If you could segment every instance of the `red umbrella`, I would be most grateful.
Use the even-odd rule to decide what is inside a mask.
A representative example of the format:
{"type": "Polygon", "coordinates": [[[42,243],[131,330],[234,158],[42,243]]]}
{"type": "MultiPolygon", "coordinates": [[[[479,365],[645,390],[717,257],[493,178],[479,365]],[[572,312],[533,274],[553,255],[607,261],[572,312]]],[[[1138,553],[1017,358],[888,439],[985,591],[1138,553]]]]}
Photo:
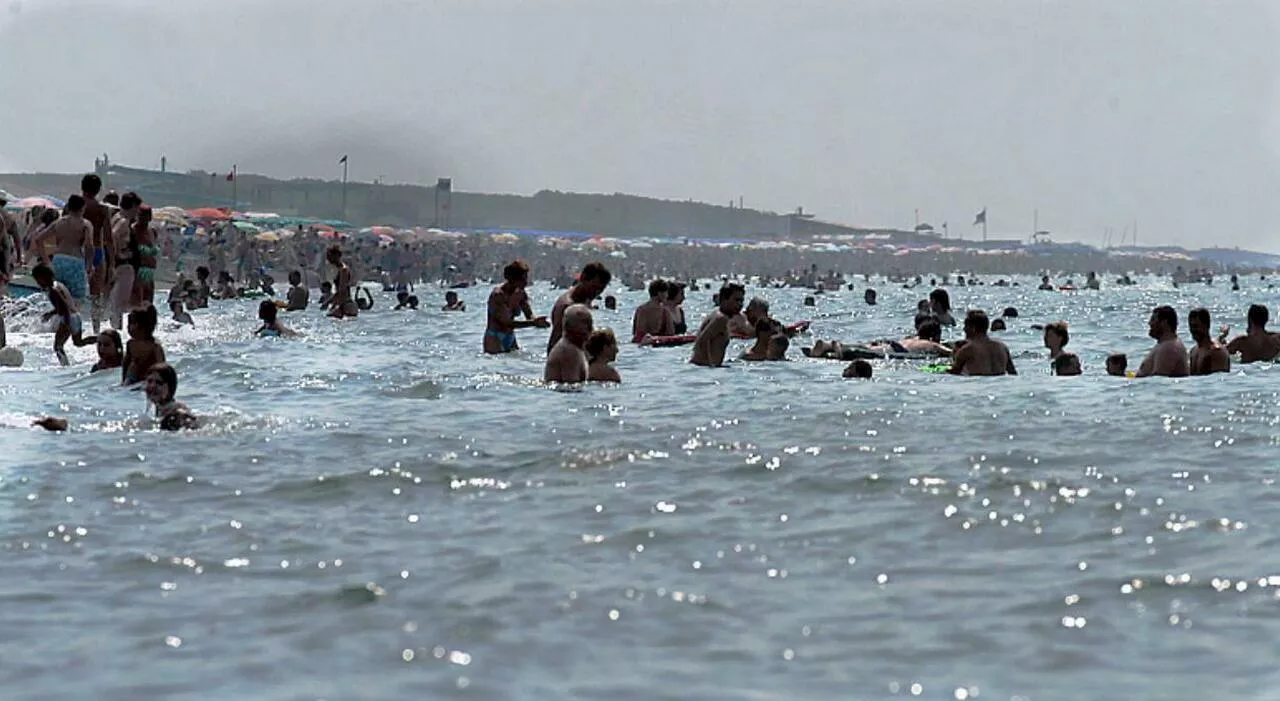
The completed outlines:
{"type": "Polygon", "coordinates": [[[193,209],[188,211],[188,215],[192,218],[196,219],[213,220],[225,220],[231,218],[229,213],[221,209],[205,207],[193,209]]]}

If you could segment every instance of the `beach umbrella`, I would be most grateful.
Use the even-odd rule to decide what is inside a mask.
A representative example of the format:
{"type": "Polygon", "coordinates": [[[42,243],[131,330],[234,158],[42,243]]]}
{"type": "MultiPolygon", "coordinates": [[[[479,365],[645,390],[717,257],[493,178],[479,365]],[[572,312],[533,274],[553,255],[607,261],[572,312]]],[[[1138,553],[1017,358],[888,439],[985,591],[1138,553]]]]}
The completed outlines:
{"type": "Polygon", "coordinates": [[[205,207],[188,210],[188,214],[191,218],[209,220],[225,220],[231,218],[229,213],[220,209],[205,207]]]}
{"type": "Polygon", "coordinates": [[[20,199],[15,202],[11,202],[10,206],[16,209],[30,209],[36,207],[42,207],[52,209],[61,209],[65,204],[65,202],[46,196],[35,196],[20,199]]]}
{"type": "Polygon", "coordinates": [[[318,232],[318,235],[323,238],[330,239],[344,239],[349,238],[348,234],[330,229],[331,230],[322,230],[318,232]]]}
{"type": "Polygon", "coordinates": [[[255,237],[256,241],[271,242],[277,242],[281,240],[281,238],[279,234],[273,231],[258,233],[255,237]]]}
{"type": "Polygon", "coordinates": [[[234,221],[230,224],[242,233],[259,233],[263,230],[255,224],[245,221],[234,221]]]}

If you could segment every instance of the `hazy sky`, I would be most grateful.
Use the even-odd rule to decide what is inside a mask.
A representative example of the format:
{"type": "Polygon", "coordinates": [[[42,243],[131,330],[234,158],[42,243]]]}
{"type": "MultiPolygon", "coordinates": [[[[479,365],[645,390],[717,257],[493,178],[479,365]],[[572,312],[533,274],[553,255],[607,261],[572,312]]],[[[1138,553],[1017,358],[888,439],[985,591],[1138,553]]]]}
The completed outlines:
{"type": "Polygon", "coordinates": [[[1280,250],[1273,228],[1280,206],[1280,103],[1277,92],[1280,15],[1264,1],[968,0],[327,0],[0,0],[0,169],[82,171],[103,151],[124,165],[155,166],[165,154],[172,169],[256,172],[279,176],[338,177],[337,157],[349,152],[352,179],[421,182],[452,175],[459,190],[531,193],[541,189],[618,192],[726,203],[741,194],[749,206],[785,212],[799,205],[825,219],[869,225],[912,226],[916,207],[924,220],[971,237],[974,212],[988,206],[991,234],[1029,235],[1033,209],[1057,238],[1100,242],[1103,229],[1139,220],[1140,243],[1221,244],[1280,250]]]}

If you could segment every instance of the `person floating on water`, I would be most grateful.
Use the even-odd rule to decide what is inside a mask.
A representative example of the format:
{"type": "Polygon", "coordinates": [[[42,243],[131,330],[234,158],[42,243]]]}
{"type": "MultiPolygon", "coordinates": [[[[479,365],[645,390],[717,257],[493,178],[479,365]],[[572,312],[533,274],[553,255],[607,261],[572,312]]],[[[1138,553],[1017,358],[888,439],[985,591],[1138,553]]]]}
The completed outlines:
{"type": "Polygon", "coordinates": [[[1218,341],[1224,344],[1228,353],[1233,355],[1239,354],[1239,362],[1246,364],[1251,363],[1272,361],[1280,357],[1280,337],[1267,331],[1266,326],[1269,320],[1269,312],[1266,306],[1254,303],[1247,310],[1247,332],[1233,339],[1228,343],[1226,338],[1230,330],[1230,326],[1222,326],[1218,341]]]}
{"type": "Polygon", "coordinates": [[[565,310],[572,304],[583,304],[588,306],[604,292],[613,277],[610,272],[602,263],[593,262],[586,265],[580,274],[576,283],[567,291],[560,296],[554,304],[550,316],[551,331],[547,347],[549,353],[562,334],[562,317],[565,310]]]}
{"type": "Polygon", "coordinates": [[[669,336],[674,335],[674,321],[666,302],[669,286],[667,282],[660,279],[655,279],[648,284],[649,300],[636,308],[633,315],[632,343],[640,344],[646,337],[655,336],[669,336]]]}
{"type": "Polygon", "coordinates": [[[587,381],[589,365],[585,351],[585,345],[593,330],[593,321],[590,309],[586,304],[573,304],[566,308],[563,314],[563,334],[547,355],[544,372],[544,380],[548,382],[567,383],[579,383],[587,381]]]}
{"type": "Polygon", "coordinates": [[[1189,361],[1189,371],[1191,375],[1206,375],[1230,371],[1230,355],[1226,349],[1214,342],[1210,332],[1211,326],[1210,312],[1204,308],[1195,308],[1188,313],[1188,329],[1196,345],[1190,350],[1189,361]]]}
{"type": "Polygon", "coordinates": [[[586,344],[585,349],[588,359],[588,381],[609,382],[617,383],[621,382],[620,374],[612,364],[616,359],[619,351],[618,342],[612,330],[607,328],[593,331],[586,344]]]}
{"type": "Polygon", "coordinates": [[[546,328],[551,325],[545,317],[534,317],[526,291],[530,270],[528,264],[521,260],[515,260],[503,269],[504,283],[492,290],[488,300],[487,326],[483,337],[483,349],[485,353],[494,354],[508,353],[519,349],[515,329],[535,327],[546,328]],[[525,320],[516,320],[516,314],[524,314],[525,320]]]}
{"type": "Polygon", "coordinates": [[[167,363],[161,362],[150,367],[145,376],[145,392],[148,400],[155,404],[155,414],[160,430],[173,431],[199,428],[199,420],[187,406],[175,400],[178,381],[176,370],[167,363]]]}
{"type": "Polygon", "coordinates": [[[70,364],[64,348],[66,341],[70,338],[77,347],[94,344],[97,340],[95,336],[83,337],[83,323],[76,301],[63,283],[56,281],[53,270],[46,265],[38,264],[32,271],[33,277],[39,286],[48,293],[48,299],[54,308],[42,316],[43,320],[47,321],[55,317],[60,320],[55,332],[54,351],[61,365],[66,366],[70,364]]]}
{"type": "Polygon", "coordinates": [[[703,322],[695,341],[690,363],[706,367],[719,367],[723,365],[730,338],[730,321],[742,313],[745,296],[745,287],[736,283],[726,283],[718,294],[718,309],[710,314],[703,322]]]}
{"type": "Polygon", "coordinates": [[[964,323],[966,342],[955,351],[949,373],[957,375],[982,376],[1017,375],[1016,370],[1007,346],[1003,342],[989,338],[988,333],[990,324],[987,314],[981,310],[971,310],[967,313],[964,323]]]}
{"type": "Polygon", "coordinates": [[[155,338],[154,333],[158,322],[157,311],[153,305],[148,305],[144,308],[135,310],[129,313],[127,323],[130,338],[125,347],[125,354],[122,366],[122,383],[127,386],[139,383],[145,379],[147,371],[153,366],[166,360],[163,348],[155,338]]]}
{"type": "Polygon", "coordinates": [[[1163,305],[1154,309],[1149,319],[1149,334],[1157,343],[1143,360],[1136,374],[1137,377],[1161,376],[1174,377],[1185,377],[1191,374],[1187,350],[1177,335],[1178,320],[1176,311],[1171,306],[1163,305]]]}

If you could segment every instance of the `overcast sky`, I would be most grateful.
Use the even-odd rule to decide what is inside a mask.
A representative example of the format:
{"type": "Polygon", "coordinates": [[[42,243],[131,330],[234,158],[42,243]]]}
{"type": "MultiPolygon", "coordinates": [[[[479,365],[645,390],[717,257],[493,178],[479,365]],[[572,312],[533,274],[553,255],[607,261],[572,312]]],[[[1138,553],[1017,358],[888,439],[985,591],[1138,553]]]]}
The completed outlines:
{"type": "Polygon", "coordinates": [[[992,235],[1028,236],[1037,207],[1041,226],[1060,238],[1099,243],[1104,229],[1139,221],[1140,243],[1220,244],[1280,251],[1280,237],[1271,233],[1280,213],[1279,12],[1258,2],[1051,0],[328,0],[0,0],[0,170],[83,171],[104,151],[116,162],[147,168],[166,155],[172,169],[230,169],[281,176],[338,177],[337,158],[349,152],[352,179],[427,183],[452,175],[459,190],[530,193],[543,189],[630,193],[725,203],[741,195],[749,206],[783,212],[801,205],[821,218],[857,224],[911,226],[918,207],[923,220],[971,237],[974,212],[987,206],[992,235]]]}

